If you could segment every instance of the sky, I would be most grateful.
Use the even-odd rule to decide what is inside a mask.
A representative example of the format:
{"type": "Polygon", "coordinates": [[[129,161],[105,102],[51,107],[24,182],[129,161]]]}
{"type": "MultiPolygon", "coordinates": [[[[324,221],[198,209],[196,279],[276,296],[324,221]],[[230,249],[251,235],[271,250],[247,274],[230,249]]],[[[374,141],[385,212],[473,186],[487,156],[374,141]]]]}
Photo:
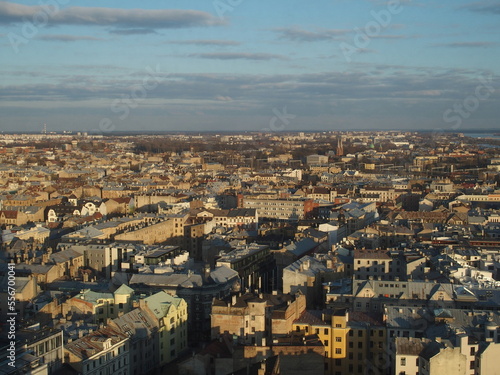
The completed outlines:
{"type": "Polygon", "coordinates": [[[45,123],[48,131],[90,131],[104,133],[115,131],[255,131],[277,132],[304,130],[384,130],[391,129],[412,130],[439,129],[445,131],[500,129],[500,1],[426,0],[314,0],[168,0],[164,1],[94,0],[42,0],[38,1],[0,1],[0,131],[42,131],[45,123]]]}

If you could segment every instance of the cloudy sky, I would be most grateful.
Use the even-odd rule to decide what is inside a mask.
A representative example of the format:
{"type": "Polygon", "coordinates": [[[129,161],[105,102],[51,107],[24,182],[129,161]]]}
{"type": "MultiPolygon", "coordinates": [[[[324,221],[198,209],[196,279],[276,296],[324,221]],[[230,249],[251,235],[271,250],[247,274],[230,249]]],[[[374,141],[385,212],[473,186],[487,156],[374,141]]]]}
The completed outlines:
{"type": "Polygon", "coordinates": [[[228,130],[257,131],[373,129],[433,129],[454,130],[496,128],[500,126],[500,1],[428,0],[314,0],[187,0],[151,1],[41,0],[37,1],[0,1],[0,131],[40,131],[46,122],[48,130],[82,130],[107,132],[111,130],[228,130]]]}

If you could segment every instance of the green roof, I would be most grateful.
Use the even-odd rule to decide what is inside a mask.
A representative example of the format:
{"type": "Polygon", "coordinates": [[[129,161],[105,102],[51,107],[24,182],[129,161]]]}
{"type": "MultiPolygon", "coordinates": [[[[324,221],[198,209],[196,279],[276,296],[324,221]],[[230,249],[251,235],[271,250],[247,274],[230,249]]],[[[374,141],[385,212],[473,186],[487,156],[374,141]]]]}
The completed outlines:
{"type": "Polygon", "coordinates": [[[128,286],[124,284],[123,284],[113,293],[116,295],[132,295],[134,292],[134,290],[128,286]]]}
{"type": "Polygon", "coordinates": [[[178,297],[174,297],[163,291],[155,294],[146,298],[145,299],[150,310],[154,313],[157,318],[162,318],[166,316],[171,306],[175,306],[177,309],[180,304],[182,299],[178,297]]]}

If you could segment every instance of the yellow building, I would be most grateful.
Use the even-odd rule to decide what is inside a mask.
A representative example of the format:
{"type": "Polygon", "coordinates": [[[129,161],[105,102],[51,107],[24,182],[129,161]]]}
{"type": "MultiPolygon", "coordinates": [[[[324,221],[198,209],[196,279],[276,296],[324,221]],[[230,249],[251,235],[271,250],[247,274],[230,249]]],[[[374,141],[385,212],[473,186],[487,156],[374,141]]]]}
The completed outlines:
{"type": "Polygon", "coordinates": [[[337,310],[331,315],[314,316],[311,312],[306,312],[294,322],[293,327],[296,332],[301,332],[306,335],[316,334],[325,346],[325,374],[335,375],[348,374],[362,374],[387,370],[388,358],[385,358],[387,352],[386,347],[386,329],[380,319],[369,314],[342,310],[337,310]]]}
{"type": "Polygon", "coordinates": [[[187,321],[188,315],[187,308],[187,304],[185,300],[179,297],[172,296],[164,292],[159,292],[140,301],[140,307],[149,309],[156,319],[158,319],[159,327],[158,335],[159,341],[157,347],[159,351],[159,365],[162,366],[176,359],[180,352],[187,348],[187,321]]]}

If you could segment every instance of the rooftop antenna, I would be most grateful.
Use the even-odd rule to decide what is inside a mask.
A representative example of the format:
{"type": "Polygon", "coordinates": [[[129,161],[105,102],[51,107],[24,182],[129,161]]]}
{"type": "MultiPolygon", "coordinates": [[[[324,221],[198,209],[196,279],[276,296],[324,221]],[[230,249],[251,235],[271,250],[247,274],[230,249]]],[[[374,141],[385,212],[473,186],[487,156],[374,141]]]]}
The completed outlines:
{"type": "Polygon", "coordinates": [[[47,135],[47,127],[45,122],[43,125],[43,129],[42,134],[47,135]]]}

